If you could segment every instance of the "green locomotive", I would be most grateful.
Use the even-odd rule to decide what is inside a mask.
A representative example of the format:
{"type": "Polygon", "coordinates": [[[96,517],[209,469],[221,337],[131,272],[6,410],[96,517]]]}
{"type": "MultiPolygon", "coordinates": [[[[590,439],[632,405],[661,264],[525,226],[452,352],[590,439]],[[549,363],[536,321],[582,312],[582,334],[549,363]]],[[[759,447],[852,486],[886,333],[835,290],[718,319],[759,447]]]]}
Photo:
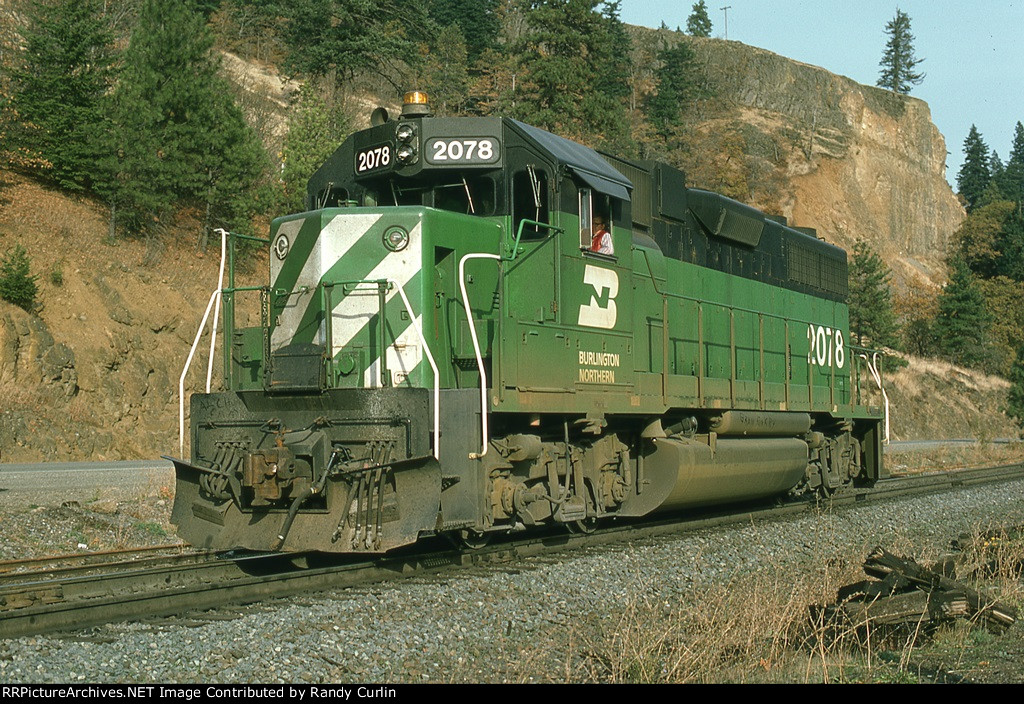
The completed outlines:
{"type": "Polygon", "coordinates": [[[584,531],[607,519],[807,491],[823,493],[883,477],[880,380],[865,351],[849,346],[846,252],[724,196],[686,187],[683,173],[665,164],[618,159],[509,118],[433,118],[422,93],[411,93],[398,120],[376,110],[371,127],[351,135],[309,180],[306,212],[273,220],[270,237],[270,284],[256,289],[222,285],[225,392],[191,395],[191,461],[176,460],[177,488],[173,518],[182,537],[198,547],[362,552],[384,551],[446,532],[474,545],[495,532],[558,524],[584,531]],[[241,295],[259,297],[261,325],[235,328],[235,309],[241,295]]]}

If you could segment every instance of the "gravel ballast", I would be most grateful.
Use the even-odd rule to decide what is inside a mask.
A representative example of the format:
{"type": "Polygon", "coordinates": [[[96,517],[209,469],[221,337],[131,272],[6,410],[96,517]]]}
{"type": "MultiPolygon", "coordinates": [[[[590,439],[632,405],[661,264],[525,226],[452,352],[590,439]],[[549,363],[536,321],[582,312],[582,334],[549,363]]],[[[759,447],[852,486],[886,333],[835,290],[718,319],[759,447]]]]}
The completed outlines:
{"type": "Polygon", "coordinates": [[[68,637],[33,637],[0,642],[0,683],[139,682],[211,683],[385,681],[393,682],[572,681],[588,678],[575,668],[579,643],[586,638],[586,625],[620,617],[627,605],[638,599],[653,600],[668,609],[708,587],[763,573],[769,579],[794,579],[854,553],[864,556],[875,544],[898,550],[910,545],[936,556],[959,534],[987,526],[1024,524],[1024,481],[929,496],[808,514],[795,518],[701,531],[694,534],[531,559],[512,565],[473,569],[248,606],[214,615],[216,620],[159,620],[151,623],[117,624],[68,637]]]}

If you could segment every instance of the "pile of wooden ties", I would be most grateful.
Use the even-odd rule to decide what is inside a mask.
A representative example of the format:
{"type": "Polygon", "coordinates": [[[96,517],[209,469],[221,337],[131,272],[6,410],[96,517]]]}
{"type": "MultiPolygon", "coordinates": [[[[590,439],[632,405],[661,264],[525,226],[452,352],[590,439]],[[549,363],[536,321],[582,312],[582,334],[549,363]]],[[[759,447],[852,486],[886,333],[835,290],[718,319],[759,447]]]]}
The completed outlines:
{"type": "Polygon", "coordinates": [[[812,616],[816,620],[823,617],[833,624],[837,621],[856,627],[937,625],[958,618],[970,619],[984,625],[992,632],[1001,633],[1014,624],[1018,616],[1015,608],[990,599],[956,579],[952,559],[928,569],[911,559],[899,557],[876,547],[864,562],[864,572],[875,580],[865,580],[839,589],[836,604],[813,611],[812,616]]]}

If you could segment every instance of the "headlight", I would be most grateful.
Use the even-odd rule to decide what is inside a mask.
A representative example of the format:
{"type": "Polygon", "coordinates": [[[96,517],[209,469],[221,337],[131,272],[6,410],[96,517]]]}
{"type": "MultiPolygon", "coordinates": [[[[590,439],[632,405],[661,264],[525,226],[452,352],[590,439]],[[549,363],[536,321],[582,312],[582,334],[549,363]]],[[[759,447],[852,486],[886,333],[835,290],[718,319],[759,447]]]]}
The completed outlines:
{"type": "Polygon", "coordinates": [[[403,164],[410,164],[415,163],[417,151],[412,145],[406,144],[398,148],[396,155],[398,161],[403,164]]]}
{"type": "Polygon", "coordinates": [[[408,142],[412,140],[415,135],[415,129],[410,123],[403,123],[398,126],[396,130],[396,136],[399,141],[404,142],[408,142]]]}

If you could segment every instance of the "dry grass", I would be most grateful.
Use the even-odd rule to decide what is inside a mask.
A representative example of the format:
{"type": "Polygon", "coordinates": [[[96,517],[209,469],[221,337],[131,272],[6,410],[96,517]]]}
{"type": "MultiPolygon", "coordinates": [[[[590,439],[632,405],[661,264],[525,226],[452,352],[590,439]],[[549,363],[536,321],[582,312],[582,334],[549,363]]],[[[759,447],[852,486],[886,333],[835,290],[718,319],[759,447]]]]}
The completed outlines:
{"type": "MultiPolygon", "coordinates": [[[[838,588],[864,578],[860,565],[870,550],[867,545],[822,551],[811,571],[791,565],[769,565],[757,572],[738,575],[724,584],[699,587],[683,598],[665,599],[652,583],[629,591],[618,604],[610,605],[611,614],[574,625],[563,637],[553,639],[515,667],[508,680],[535,681],[539,672],[547,672],[549,680],[571,682],[631,683],[760,683],[915,682],[936,677],[938,672],[920,664],[935,647],[956,650],[960,663],[968,659],[973,646],[996,639],[977,623],[961,622],[937,629],[924,622],[908,627],[870,629],[863,623],[840,625],[825,619],[815,607],[834,602],[838,588]]],[[[1018,532],[979,528],[963,539],[964,551],[958,575],[1007,604],[1019,604],[1024,594],[1020,579],[1024,556],[1024,542],[1018,532]]],[[[926,564],[941,557],[938,551],[900,540],[889,548],[926,564]]]]}
{"type": "Polygon", "coordinates": [[[886,450],[885,461],[890,470],[895,473],[915,473],[966,468],[973,468],[1014,463],[1024,461],[1024,442],[1016,441],[1007,443],[980,442],[972,444],[950,445],[930,450],[920,450],[898,451],[886,450]]]}

